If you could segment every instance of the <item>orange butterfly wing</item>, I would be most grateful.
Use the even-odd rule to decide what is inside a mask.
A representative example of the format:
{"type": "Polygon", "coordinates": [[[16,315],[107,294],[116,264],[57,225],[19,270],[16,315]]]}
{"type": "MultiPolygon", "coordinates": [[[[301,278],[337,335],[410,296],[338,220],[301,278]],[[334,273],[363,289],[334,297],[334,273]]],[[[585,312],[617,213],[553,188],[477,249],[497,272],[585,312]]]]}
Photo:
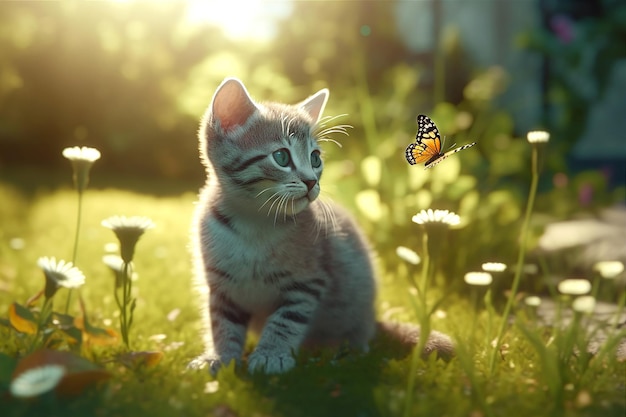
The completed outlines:
{"type": "Polygon", "coordinates": [[[424,115],[419,115],[417,118],[418,130],[415,143],[411,143],[406,149],[405,155],[408,162],[412,165],[437,159],[441,153],[441,140],[439,132],[433,121],[428,117],[424,115]]]}

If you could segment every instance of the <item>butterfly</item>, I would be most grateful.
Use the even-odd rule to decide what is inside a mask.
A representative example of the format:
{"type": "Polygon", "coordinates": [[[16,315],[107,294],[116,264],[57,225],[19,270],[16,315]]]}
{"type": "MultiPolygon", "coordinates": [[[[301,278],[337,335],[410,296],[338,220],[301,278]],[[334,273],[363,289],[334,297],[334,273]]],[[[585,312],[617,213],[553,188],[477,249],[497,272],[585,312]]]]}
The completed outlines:
{"type": "Polygon", "coordinates": [[[436,165],[452,154],[468,148],[476,144],[470,143],[444,153],[441,150],[441,139],[440,134],[435,124],[428,116],[418,114],[417,118],[418,130],[416,136],[416,142],[408,145],[405,152],[406,160],[412,165],[419,163],[425,162],[425,169],[430,168],[436,165]]]}

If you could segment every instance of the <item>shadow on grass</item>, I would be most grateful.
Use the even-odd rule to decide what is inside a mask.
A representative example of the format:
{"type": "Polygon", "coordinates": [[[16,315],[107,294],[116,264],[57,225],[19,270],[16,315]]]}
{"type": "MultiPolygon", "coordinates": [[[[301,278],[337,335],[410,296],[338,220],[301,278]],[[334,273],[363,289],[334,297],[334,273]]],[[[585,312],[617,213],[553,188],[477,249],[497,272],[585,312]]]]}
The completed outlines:
{"type": "MultiPolygon", "coordinates": [[[[348,416],[373,417],[399,414],[399,410],[392,410],[404,405],[402,398],[405,394],[406,385],[395,376],[389,373],[390,361],[400,361],[410,356],[414,345],[393,337],[380,330],[371,343],[371,350],[367,354],[345,351],[338,354],[333,350],[301,353],[298,362],[298,367],[284,375],[276,376],[255,375],[251,376],[253,386],[261,396],[273,400],[278,415],[311,417],[322,416],[348,416]],[[399,401],[395,406],[387,401],[394,396],[392,387],[396,388],[395,392],[399,401]],[[381,387],[387,391],[387,395],[380,395],[381,387]]],[[[452,357],[442,352],[443,363],[452,357]]],[[[428,361],[435,361],[436,354],[428,361]]]]}
{"type": "Polygon", "coordinates": [[[365,355],[352,354],[336,359],[331,359],[329,355],[305,358],[306,364],[283,375],[276,376],[254,375],[250,377],[254,388],[262,396],[274,400],[277,415],[310,417],[327,416],[349,416],[370,417],[383,416],[375,397],[375,388],[381,384],[381,375],[385,362],[381,356],[369,354],[365,355]]]}

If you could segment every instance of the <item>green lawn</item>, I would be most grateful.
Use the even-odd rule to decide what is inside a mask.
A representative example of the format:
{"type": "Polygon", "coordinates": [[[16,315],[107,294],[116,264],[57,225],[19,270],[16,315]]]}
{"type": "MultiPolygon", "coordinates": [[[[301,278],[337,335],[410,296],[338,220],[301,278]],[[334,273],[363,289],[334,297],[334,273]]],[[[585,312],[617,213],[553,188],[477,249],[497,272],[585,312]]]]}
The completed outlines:
{"type": "MultiPolygon", "coordinates": [[[[113,189],[87,190],[84,196],[82,227],[76,265],[86,274],[86,284],[80,289],[93,325],[118,329],[112,272],[101,262],[107,244],[116,242],[114,234],[99,223],[110,215],[138,215],[150,217],[157,226],[140,238],[135,256],[137,306],[131,336],[132,350],[162,350],[165,358],[153,368],[132,370],[109,360],[122,349],[121,345],[94,348],[84,354],[113,373],[109,381],[77,397],[58,399],[52,393],[32,400],[13,399],[7,392],[8,380],[0,380],[0,402],[3,416],[317,416],[570,416],[624,416],[626,411],[626,363],[616,361],[610,353],[590,360],[586,355],[558,360],[559,348],[543,350],[532,343],[534,337],[545,340],[543,331],[531,329],[532,338],[513,326],[506,334],[507,351],[499,355],[494,372],[489,371],[490,338],[500,318],[482,307],[476,314],[467,298],[453,293],[441,306],[442,313],[432,317],[432,328],[451,334],[459,344],[458,356],[448,363],[433,359],[418,363],[413,400],[406,410],[407,386],[411,358],[387,359],[384,352],[375,350],[367,355],[351,355],[335,358],[331,352],[322,352],[317,356],[300,355],[298,369],[281,376],[248,375],[244,370],[224,369],[215,381],[207,372],[186,370],[187,363],[202,350],[199,334],[198,307],[192,290],[188,236],[195,195],[191,193],[158,197],[113,189]]],[[[44,277],[36,262],[40,256],[53,256],[70,261],[74,240],[77,201],[76,192],[71,188],[24,193],[8,183],[0,183],[0,317],[6,318],[9,305],[14,301],[22,303],[43,287],[44,277]]],[[[407,290],[406,267],[381,271],[381,289],[378,303],[380,316],[395,320],[413,320],[411,294],[407,290]]],[[[0,353],[16,358],[24,354],[25,336],[5,326],[0,326],[0,353]]],[[[55,300],[55,310],[63,310],[67,291],[61,290],[55,300]]],[[[380,265],[400,264],[401,259],[386,257],[380,265]]],[[[78,304],[74,301],[70,313],[78,314],[78,304]]],[[[441,287],[434,289],[433,294],[443,292],[441,287]]]]}

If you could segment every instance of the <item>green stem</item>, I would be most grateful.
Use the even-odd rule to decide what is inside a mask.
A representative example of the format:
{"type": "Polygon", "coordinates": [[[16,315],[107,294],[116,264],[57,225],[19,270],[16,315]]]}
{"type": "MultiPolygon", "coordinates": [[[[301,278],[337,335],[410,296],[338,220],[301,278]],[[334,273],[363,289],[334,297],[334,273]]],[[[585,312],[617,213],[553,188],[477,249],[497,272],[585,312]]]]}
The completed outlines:
{"type": "Polygon", "coordinates": [[[131,273],[130,263],[124,261],[123,267],[124,279],[122,289],[122,298],[120,310],[120,324],[123,341],[127,349],[130,349],[129,337],[130,327],[130,323],[132,320],[132,313],[129,309],[131,302],[131,296],[132,284],[131,279],[132,271],[131,273]]]}
{"type": "Polygon", "coordinates": [[[75,265],[77,257],[77,252],[81,222],[82,214],[82,204],[83,194],[80,190],[78,193],[78,206],[77,219],[75,237],[73,252],[72,259],[72,263],[75,265]]]}
{"type": "Polygon", "coordinates": [[[525,257],[527,236],[529,231],[529,225],[537,189],[539,176],[538,167],[538,150],[537,145],[533,144],[531,157],[532,171],[531,185],[523,223],[521,231],[520,248],[517,261],[515,273],[509,297],[504,310],[500,327],[496,339],[496,345],[492,351],[489,366],[490,374],[493,375],[497,353],[499,351],[508,320],[519,286],[525,257]]]}
{"type": "Polygon", "coordinates": [[[581,326],[582,314],[578,312],[574,312],[574,316],[571,322],[568,327],[564,332],[563,346],[560,346],[558,350],[560,355],[561,366],[566,368],[572,356],[572,353],[577,342],[578,336],[578,331],[581,326]]]}
{"type": "Polygon", "coordinates": [[[597,300],[598,298],[599,291],[602,278],[597,272],[592,283],[592,290],[590,295],[595,299],[597,300]]]}
{"type": "MultiPolygon", "coordinates": [[[[76,267],[76,262],[78,245],[79,239],[80,229],[82,214],[82,201],[83,193],[79,189],[78,194],[78,207],[76,228],[74,244],[72,258],[72,264],[76,267]]],[[[70,304],[73,290],[69,288],[65,309],[65,314],[68,314],[70,304]]]]}
{"type": "Polygon", "coordinates": [[[407,383],[406,398],[405,402],[404,417],[412,417],[411,407],[413,402],[413,397],[418,364],[430,332],[429,320],[430,314],[427,307],[427,299],[426,295],[427,285],[431,272],[431,268],[430,255],[428,249],[428,235],[424,232],[423,241],[423,246],[425,255],[422,270],[421,282],[417,285],[418,289],[418,296],[420,297],[419,308],[416,308],[420,325],[420,331],[419,340],[412,353],[408,380],[407,383]]]}
{"type": "Polygon", "coordinates": [[[428,308],[427,292],[429,281],[431,280],[434,273],[434,263],[431,258],[431,252],[428,246],[428,234],[424,232],[423,239],[423,246],[427,249],[421,279],[421,304],[420,323],[421,325],[419,342],[417,347],[420,355],[426,344],[430,331],[430,315],[431,313],[428,308]]]}
{"type": "Polygon", "coordinates": [[[53,297],[48,297],[50,298],[45,298],[45,300],[41,310],[37,324],[37,332],[33,338],[30,345],[28,351],[32,352],[36,349],[40,339],[41,339],[43,343],[43,331],[46,324],[49,320],[52,310],[52,303],[53,297]]]}
{"type": "MultiPolygon", "coordinates": [[[[403,417],[411,417],[413,414],[411,410],[413,401],[413,396],[415,385],[415,381],[417,372],[417,368],[420,356],[420,351],[416,345],[412,353],[410,367],[409,376],[407,384],[406,396],[405,407],[403,417]]],[[[420,335],[420,341],[421,339],[421,333],[420,335]]]]}
{"type": "Polygon", "coordinates": [[[119,297],[118,293],[118,289],[117,285],[114,285],[114,294],[115,300],[119,310],[121,312],[123,304],[122,303],[119,297]]]}
{"type": "Polygon", "coordinates": [[[626,306],[626,292],[622,292],[620,296],[618,301],[617,308],[615,316],[615,319],[612,324],[610,333],[608,334],[615,334],[617,331],[619,325],[619,321],[618,319],[622,314],[626,306]]]}
{"type": "Polygon", "coordinates": [[[490,344],[492,339],[491,339],[493,327],[494,311],[492,300],[492,296],[491,289],[488,289],[484,297],[484,302],[488,317],[487,322],[487,329],[485,333],[485,340],[484,345],[487,349],[490,344]]]}
{"type": "Polygon", "coordinates": [[[473,357],[475,351],[476,339],[475,335],[476,331],[476,323],[478,319],[478,299],[477,288],[470,288],[471,294],[471,300],[473,312],[472,318],[472,322],[470,330],[470,352],[473,357]]]}

